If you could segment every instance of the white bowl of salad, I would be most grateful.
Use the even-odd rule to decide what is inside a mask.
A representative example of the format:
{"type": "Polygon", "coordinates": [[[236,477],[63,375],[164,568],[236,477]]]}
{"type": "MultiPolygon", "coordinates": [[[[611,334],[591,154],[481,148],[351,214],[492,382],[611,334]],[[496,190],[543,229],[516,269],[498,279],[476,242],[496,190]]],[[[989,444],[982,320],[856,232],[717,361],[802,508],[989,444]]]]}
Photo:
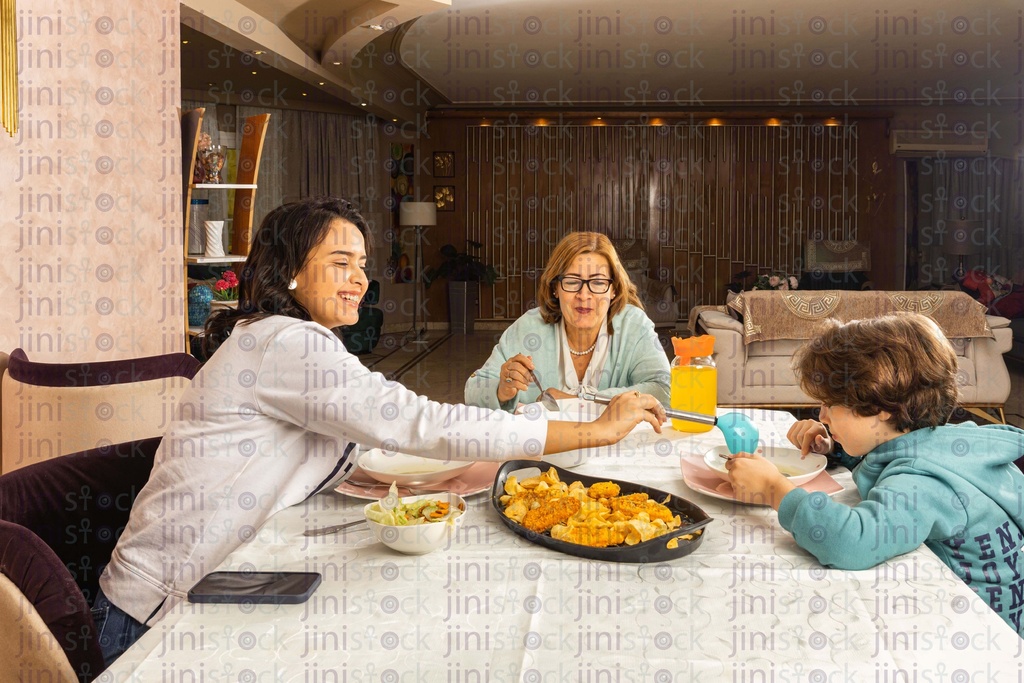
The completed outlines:
{"type": "Polygon", "coordinates": [[[461,496],[448,492],[402,497],[398,497],[396,488],[393,484],[389,495],[382,499],[364,506],[364,514],[370,528],[377,540],[392,549],[405,554],[424,554],[445,546],[451,536],[462,522],[468,509],[465,501],[461,496]]]}

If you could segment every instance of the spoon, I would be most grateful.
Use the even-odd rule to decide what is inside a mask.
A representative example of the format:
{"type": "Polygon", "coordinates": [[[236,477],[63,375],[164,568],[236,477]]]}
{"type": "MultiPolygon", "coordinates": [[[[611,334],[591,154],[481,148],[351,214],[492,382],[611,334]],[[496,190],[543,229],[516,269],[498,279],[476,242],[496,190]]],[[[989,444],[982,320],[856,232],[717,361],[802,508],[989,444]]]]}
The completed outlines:
{"type": "MultiPolygon", "coordinates": [[[[726,413],[719,417],[704,414],[665,408],[665,412],[668,417],[716,426],[723,434],[730,452],[734,454],[741,452],[753,452],[757,447],[759,440],[759,434],[756,427],[749,418],[740,413],[734,412],[726,413]]],[[[611,399],[592,393],[583,392],[580,397],[606,406],[611,399]]],[[[542,394],[541,399],[542,404],[551,409],[548,400],[554,400],[552,396],[542,394]]]]}

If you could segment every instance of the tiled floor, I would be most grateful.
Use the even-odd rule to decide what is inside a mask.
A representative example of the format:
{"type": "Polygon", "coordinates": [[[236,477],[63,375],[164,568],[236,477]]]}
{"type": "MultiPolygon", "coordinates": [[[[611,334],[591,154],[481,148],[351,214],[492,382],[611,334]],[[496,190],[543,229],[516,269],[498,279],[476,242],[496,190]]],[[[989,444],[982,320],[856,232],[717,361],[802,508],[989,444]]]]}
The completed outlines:
{"type": "Polygon", "coordinates": [[[501,335],[501,330],[489,331],[477,330],[473,335],[449,335],[445,332],[430,331],[425,335],[426,344],[402,343],[402,336],[386,335],[375,351],[380,358],[361,357],[371,368],[401,382],[408,388],[433,400],[448,403],[461,403],[464,399],[464,386],[469,375],[483,364],[501,335]]]}
{"type": "MultiPolygon", "coordinates": [[[[437,401],[452,403],[462,402],[464,385],[469,375],[483,364],[500,336],[501,330],[478,330],[472,335],[452,335],[439,331],[429,331],[426,336],[426,344],[402,344],[402,335],[386,335],[371,356],[362,356],[363,361],[373,369],[384,373],[400,381],[410,389],[437,401]]],[[[1005,407],[1007,423],[1024,428],[1024,363],[1008,359],[1008,366],[1011,376],[1011,395],[1005,407]]]]}

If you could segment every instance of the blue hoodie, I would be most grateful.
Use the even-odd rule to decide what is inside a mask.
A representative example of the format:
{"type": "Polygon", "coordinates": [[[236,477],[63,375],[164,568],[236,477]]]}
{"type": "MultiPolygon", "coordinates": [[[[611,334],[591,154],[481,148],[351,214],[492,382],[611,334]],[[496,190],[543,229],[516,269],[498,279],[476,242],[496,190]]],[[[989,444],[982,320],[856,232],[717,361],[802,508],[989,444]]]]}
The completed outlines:
{"type": "Polygon", "coordinates": [[[823,565],[852,570],[866,569],[925,544],[1018,633],[1024,635],[1021,625],[1024,608],[1024,562],[1020,551],[1024,537],[1024,476],[1013,462],[1024,454],[1024,431],[1011,426],[963,424],[917,430],[890,440],[864,456],[852,474],[863,501],[853,508],[836,502],[823,493],[796,489],[785,496],[779,507],[779,523],[792,534],[799,545],[814,554],[823,565]]]}

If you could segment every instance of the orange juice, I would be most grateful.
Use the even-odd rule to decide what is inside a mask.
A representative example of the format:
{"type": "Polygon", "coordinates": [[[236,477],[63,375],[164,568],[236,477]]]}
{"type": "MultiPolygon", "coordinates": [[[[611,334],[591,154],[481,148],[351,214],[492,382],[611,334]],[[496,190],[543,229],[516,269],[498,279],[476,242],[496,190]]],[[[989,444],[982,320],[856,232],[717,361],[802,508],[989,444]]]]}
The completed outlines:
{"type": "MultiPolygon", "coordinates": [[[[714,336],[704,335],[685,339],[674,337],[672,339],[675,355],[671,368],[670,405],[673,409],[715,416],[717,408],[717,371],[713,357],[714,336]]],[[[679,431],[698,433],[709,431],[713,426],[672,418],[672,427],[679,431]]]]}
{"type": "MultiPolygon", "coordinates": [[[[670,406],[675,409],[715,416],[717,405],[717,369],[713,366],[701,366],[691,364],[671,367],[671,383],[670,406]]],[[[673,418],[671,422],[674,430],[697,433],[706,432],[712,429],[712,425],[697,423],[673,418]]]]}

